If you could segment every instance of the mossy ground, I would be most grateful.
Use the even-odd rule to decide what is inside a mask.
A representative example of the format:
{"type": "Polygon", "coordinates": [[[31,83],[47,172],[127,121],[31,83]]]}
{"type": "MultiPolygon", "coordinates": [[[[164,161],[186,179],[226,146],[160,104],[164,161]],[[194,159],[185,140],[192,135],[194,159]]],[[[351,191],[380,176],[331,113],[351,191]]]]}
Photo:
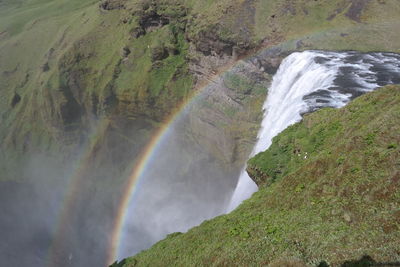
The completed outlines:
{"type": "Polygon", "coordinates": [[[347,260],[359,259],[364,255],[368,255],[378,262],[399,262],[400,232],[399,224],[400,208],[399,174],[400,166],[400,127],[400,86],[388,86],[360,97],[344,108],[338,110],[324,109],[306,116],[303,121],[290,127],[274,139],[271,148],[250,160],[249,164],[254,165],[267,172],[279,168],[281,175],[276,175],[273,183],[269,186],[261,186],[260,190],[231,213],[205,222],[184,234],[178,233],[172,234],[149,249],[125,261],[125,266],[256,266],[265,265],[280,259],[297,259],[314,266],[323,261],[332,266],[337,266],[347,260]],[[304,158],[305,151],[309,157],[304,158]]]}

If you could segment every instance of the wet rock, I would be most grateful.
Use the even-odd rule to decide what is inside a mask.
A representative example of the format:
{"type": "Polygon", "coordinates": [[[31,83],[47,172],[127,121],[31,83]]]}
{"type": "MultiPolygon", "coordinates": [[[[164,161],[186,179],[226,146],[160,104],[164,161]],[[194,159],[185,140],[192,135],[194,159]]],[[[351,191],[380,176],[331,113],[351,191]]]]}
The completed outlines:
{"type": "Polygon", "coordinates": [[[278,56],[279,57],[274,57],[264,58],[261,60],[260,61],[260,67],[263,68],[264,71],[271,75],[275,74],[279,67],[282,60],[282,58],[278,56]]]}
{"type": "Polygon", "coordinates": [[[300,49],[305,46],[304,42],[302,40],[298,40],[296,43],[296,49],[300,49]]]}
{"type": "Polygon", "coordinates": [[[258,61],[258,66],[264,70],[267,73],[272,75],[275,74],[279,67],[283,59],[291,53],[286,51],[285,52],[280,50],[279,48],[272,48],[274,49],[269,49],[259,54],[256,58],[258,61]]]}

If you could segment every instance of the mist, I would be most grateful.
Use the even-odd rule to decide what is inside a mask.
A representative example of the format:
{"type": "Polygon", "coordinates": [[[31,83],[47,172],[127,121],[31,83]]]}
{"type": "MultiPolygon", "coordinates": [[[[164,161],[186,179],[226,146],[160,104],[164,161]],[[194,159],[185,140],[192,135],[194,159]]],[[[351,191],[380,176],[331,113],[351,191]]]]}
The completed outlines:
{"type": "MultiPolygon", "coordinates": [[[[72,181],[76,173],[76,167],[79,163],[80,153],[76,153],[75,161],[69,162],[63,162],[61,158],[54,155],[50,155],[40,152],[30,155],[21,168],[21,175],[17,180],[0,182],[0,225],[2,233],[2,239],[0,243],[0,256],[4,266],[85,266],[92,264],[99,266],[104,265],[105,257],[105,251],[108,245],[108,236],[107,232],[111,229],[113,210],[109,203],[110,198],[97,193],[95,188],[88,189],[85,185],[71,202],[70,210],[65,209],[67,196],[72,181]]],[[[75,179],[87,179],[88,177],[79,177],[75,179]]],[[[97,177],[90,177],[90,180],[97,177]]]]}
{"type": "MultiPolygon", "coordinates": [[[[126,183],[134,166],[146,145],[158,128],[146,119],[129,119],[117,117],[101,132],[95,127],[90,131],[85,131],[79,139],[81,143],[61,153],[50,153],[45,150],[30,148],[18,162],[19,169],[10,164],[2,175],[0,182],[0,226],[2,230],[2,239],[0,243],[0,256],[5,266],[105,266],[109,264],[110,247],[114,228],[126,183]]],[[[129,206],[119,246],[118,260],[131,256],[149,247],[172,232],[183,232],[200,223],[224,212],[235,187],[242,160],[233,167],[231,161],[219,156],[225,151],[211,151],[210,147],[221,148],[228,137],[220,134],[218,128],[211,124],[206,127],[200,123],[201,130],[196,128],[202,120],[197,111],[209,91],[205,90],[205,94],[187,108],[170,127],[150,161],[129,206]]],[[[7,164],[8,160],[6,153],[0,161],[7,164]]],[[[214,86],[213,90],[217,90],[219,86],[214,86]]]]}
{"type": "MultiPolygon", "coordinates": [[[[3,237],[0,243],[0,256],[5,266],[108,266],[110,260],[112,235],[124,195],[126,183],[147,145],[162,124],[145,117],[126,117],[120,114],[105,118],[89,118],[87,123],[71,133],[63,133],[71,142],[64,143],[58,140],[60,148],[52,149],[28,143],[21,158],[13,157],[21,151],[6,148],[0,154],[0,167],[2,171],[0,179],[0,225],[3,237]]],[[[126,220],[123,225],[117,258],[112,260],[120,260],[144,250],[173,232],[184,232],[208,219],[224,213],[234,190],[242,167],[248,157],[256,138],[259,121],[259,114],[269,81],[263,70],[249,60],[232,68],[229,73],[216,78],[191,101],[169,127],[159,143],[140,178],[125,215],[126,220]],[[252,88],[260,88],[253,95],[246,89],[233,87],[229,81],[233,77],[251,77],[252,88]]]]}
{"type": "Polygon", "coordinates": [[[171,125],[167,135],[151,158],[148,167],[140,178],[141,181],[128,209],[128,216],[123,230],[121,248],[118,258],[122,259],[141,251],[172,232],[184,232],[194,226],[223,213],[229,201],[236,184],[235,178],[239,170],[234,168],[230,169],[225,169],[220,160],[216,158],[196,141],[188,132],[191,117],[193,111],[190,107],[171,125]],[[146,240],[144,244],[138,244],[137,240],[146,240]]]}
{"type": "Polygon", "coordinates": [[[0,191],[0,226],[2,234],[2,239],[0,245],[0,255],[2,262],[5,266],[17,266],[21,265],[32,266],[42,266],[46,260],[47,254],[52,242],[52,236],[55,229],[56,221],[63,195],[62,187],[66,185],[61,178],[62,174],[58,172],[56,165],[53,169],[44,167],[40,162],[47,162],[51,164],[51,159],[38,155],[24,168],[26,173],[30,171],[29,180],[25,182],[7,181],[1,182],[0,191]],[[50,181],[60,186],[55,186],[48,183],[49,173],[53,173],[53,177],[59,181],[50,181]],[[35,165],[40,167],[30,168],[35,165]]]}
{"type": "MultiPolygon", "coordinates": [[[[107,266],[112,232],[123,190],[122,186],[129,176],[123,175],[132,165],[140,151],[136,151],[123,167],[113,163],[114,159],[110,154],[104,155],[106,148],[96,154],[103,163],[101,168],[97,165],[96,156],[88,161],[82,158],[82,154],[87,153],[84,149],[73,154],[68,164],[64,163],[65,158],[40,152],[27,156],[28,160],[24,164],[20,181],[0,181],[0,226],[2,230],[2,239],[0,243],[0,256],[4,265],[11,266],[107,266]],[[84,163],[84,168],[78,169],[84,163]],[[74,189],[73,184],[79,185],[74,189]]],[[[129,210],[128,221],[124,228],[121,246],[120,259],[134,254],[150,246],[172,232],[183,231],[221,213],[228,202],[235,185],[234,172],[222,168],[215,159],[198,144],[185,135],[184,125],[189,117],[185,117],[186,121],[182,120],[171,128],[169,136],[160,146],[142,180],[140,187],[129,210]]],[[[110,134],[109,139],[101,145],[114,144],[114,134],[110,134]]]]}

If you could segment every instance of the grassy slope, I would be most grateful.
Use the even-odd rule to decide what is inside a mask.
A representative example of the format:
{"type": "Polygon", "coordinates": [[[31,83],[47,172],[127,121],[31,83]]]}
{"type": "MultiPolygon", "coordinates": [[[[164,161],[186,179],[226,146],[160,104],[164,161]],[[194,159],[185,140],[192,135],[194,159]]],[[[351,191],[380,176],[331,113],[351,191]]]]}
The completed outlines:
{"type": "MultiPolygon", "coordinates": [[[[173,107],[192,87],[193,81],[187,71],[188,63],[188,43],[183,34],[195,41],[200,32],[212,30],[219,39],[241,45],[245,43],[256,46],[263,42],[264,47],[281,43],[285,49],[306,49],[311,48],[340,50],[352,49],[366,51],[377,50],[399,52],[400,35],[398,35],[400,7],[397,0],[369,1],[355,21],[346,15],[356,0],[320,0],[316,1],[298,0],[253,0],[212,0],[202,1],[186,0],[156,1],[176,8],[176,3],[183,3],[189,10],[186,32],[179,31],[175,41],[168,38],[176,25],[167,26],[136,39],[130,38],[130,31],[138,25],[137,17],[131,15],[131,10],[99,11],[97,0],[0,0],[0,121],[1,125],[0,140],[2,146],[11,145],[11,150],[0,149],[0,169],[3,176],[8,170],[17,170],[21,161],[20,157],[31,143],[44,150],[51,149],[64,134],[64,127],[74,125],[64,125],[60,110],[67,100],[60,87],[68,87],[78,103],[89,110],[96,108],[102,113],[107,111],[108,100],[112,94],[123,103],[118,111],[127,117],[144,115],[154,118],[173,107]],[[153,66],[150,59],[152,49],[171,45],[180,50],[180,54],[169,57],[153,66]],[[121,60],[121,48],[128,46],[132,52],[123,64],[121,60]],[[21,95],[21,102],[11,109],[10,103],[15,93],[21,95]],[[50,69],[43,72],[43,66],[48,63],[50,69]],[[99,104],[93,103],[93,98],[98,98],[99,104]],[[331,20],[327,19],[333,14],[337,15],[331,20]],[[298,48],[298,40],[303,40],[298,48]]],[[[232,239],[246,234],[233,228],[228,229],[232,239]]],[[[141,0],[129,0],[127,6],[135,10],[141,0]]],[[[166,14],[174,14],[177,10],[168,7],[161,10],[166,14]]],[[[233,251],[242,251],[241,247],[231,244],[233,251]]],[[[242,220],[237,213],[237,221],[242,220]]]]}
{"type": "Polygon", "coordinates": [[[0,105],[0,119],[1,123],[0,136],[2,150],[0,165],[3,174],[0,179],[13,179],[21,175],[14,173],[27,151],[38,149],[45,151],[65,150],[65,144],[76,144],[80,133],[74,134],[74,130],[85,129],[85,116],[93,112],[100,116],[110,113],[115,107],[115,98],[123,104],[115,111],[126,117],[148,116],[152,119],[160,119],[165,111],[170,109],[179,101],[187,95],[193,84],[191,76],[187,73],[188,64],[185,60],[188,47],[181,30],[177,30],[175,21],[140,38],[131,38],[130,32],[138,23],[128,10],[100,11],[97,0],[75,1],[53,0],[27,0],[16,2],[1,2],[0,31],[0,86],[1,90],[0,105]],[[160,46],[172,47],[178,51],[178,55],[171,55],[155,66],[151,60],[151,51],[160,46]],[[123,62],[121,54],[123,47],[128,47],[131,52],[123,62]],[[21,101],[12,108],[11,103],[15,93],[21,97],[21,101]],[[44,65],[48,65],[48,70],[44,70],[44,65]],[[73,112],[80,110],[78,116],[73,112]]]}
{"type": "Polygon", "coordinates": [[[255,34],[256,38],[261,40],[267,36],[267,40],[282,42],[289,41],[287,45],[294,45],[291,41],[295,42],[301,40],[303,44],[302,49],[312,48],[334,50],[348,50],[350,49],[364,51],[385,50],[396,52],[400,52],[398,44],[400,40],[398,34],[391,34],[396,32],[400,25],[399,16],[400,7],[397,1],[393,0],[385,1],[358,1],[368,3],[361,9],[357,10],[357,1],[349,0],[340,1],[320,0],[316,1],[298,0],[288,0],[286,1],[256,1],[255,34]]]}
{"type": "Polygon", "coordinates": [[[50,140],[55,134],[56,129],[45,123],[50,112],[44,104],[51,101],[45,91],[44,85],[55,71],[54,67],[62,54],[70,48],[72,44],[81,38],[95,27],[97,21],[92,17],[96,10],[91,7],[96,1],[91,0],[81,1],[66,1],[33,0],[29,1],[0,1],[0,85],[1,91],[0,104],[1,124],[0,135],[2,150],[0,165],[1,173],[0,180],[14,178],[20,176],[18,172],[22,152],[30,141],[34,142],[44,150],[49,148],[50,140]],[[10,105],[14,93],[18,93],[21,97],[21,101],[12,109],[10,105]],[[42,67],[45,62],[49,62],[51,70],[43,74],[42,67]],[[55,49],[51,57],[48,55],[51,48],[55,49]],[[6,150],[7,145],[13,146],[13,150],[6,150]],[[10,169],[14,175],[8,176],[10,169]]]}
{"type": "Polygon", "coordinates": [[[64,96],[60,92],[60,87],[69,87],[80,105],[91,106],[90,100],[93,95],[104,101],[113,92],[120,100],[129,101],[138,98],[160,97],[169,100],[168,94],[172,95],[174,103],[187,94],[192,85],[190,77],[186,72],[187,64],[184,59],[187,46],[184,42],[182,32],[177,32],[177,40],[170,40],[174,25],[157,30],[141,38],[132,40],[129,32],[138,23],[126,10],[99,11],[97,0],[76,1],[50,0],[34,1],[6,2],[0,4],[5,8],[1,11],[0,24],[1,39],[0,48],[0,87],[7,89],[2,92],[1,106],[5,123],[21,130],[30,126],[21,126],[28,121],[36,118],[35,123],[54,120],[54,124],[60,123],[60,117],[50,118],[62,104],[64,96]],[[160,45],[174,45],[181,54],[167,58],[162,64],[156,67],[152,66],[150,51],[160,45]],[[11,100],[15,92],[21,96],[23,105],[17,104],[13,110],[10,106],[11,100]],[[121,49],[128,46],[132,52],[123,64],[121,60],[121,49]],[[33,114],[38,109],[45,109],[42,116],[33,114]],[[43,71],[43,67],[46,63],[50,66],[48,71],[43,71]],[[128,17],[129,23],[121,22],[128,17]],[[166,88],[165,92],[161,92],[161,88],[166,88]],[[14,119],[22,121],[17,123],[14,119]]]}
{"type": "Polygon", "coordinates": [[[196,43],[201,42],[201,32],[212,32],[217,39],[243,47],[266,46],[281,44],[287,49],[306,49],[311,48],[339,50],[343,49],[397,51],[400,40],[398,35],[400,7],[396,0],[372,1],[356,14],[357,21],[346,15],[356,0],[319,1],[289,0],[283,2],[275,0],[263,1],[226,0],[222,1],[195,1],[189,0],[157,1],[159,14],[175,17],[171,24],[138,38],[131,38],[131,30],[138,26],[138,13],[146,0],[127,0],[127,10],[100,11],[96,0],[73,1],[61,0],[37,0],[9,1],[0,1],[0,81],[1,95],[0,104],[2,129],[8,129],[0,131],[0,140],[22,151],[25,139],[42,147],[52,146],[59,135],[63,136],[64,128],[79,127],[79,115],[63,114],[63,109],[72,109],[68,104],[72,95],[78,105],[82,106],[82,117],[93,110],[100,114],[105,114],[117,99],[120,104],[117,112],[132,117],[144,115],[158,120],[179,101],[187,95],[193,85],[193,80],[188,71],[188,58],[196,57],[188,54],[188,41],[184,36],[196,43]],[[161,47],[173,48],[181,52],[154,64],[151,60],[151,51],[161,47]],[[15,92],[21,96],[21,102],[12,108],[10,104],[15,92]],[[132,53],[122,62],[121,51],[123,47],[128,47],[132,53]],[[49,71],[42,70],[47,63],[49,71]],[[327,19],[336,13],[333,19],[327,19]],[[189,10],[186,15],[182,10],[189,10]],[[187,21],[186,29],[183,21],[187,21]],[[67,93],[61,90],[67,88],[67,93]]]}
{"type": "Polygon", "coordinates": [[[194,9],[191,14],[198,14],[192,18],[193,23],[189,25],[189,36],[195,37],[201,31],[213,31],[223,40],[232,42],[239,46],[246,44],[257,46],[261,43],[265,46],[276,44],[286,44],[287,49],[297,48],[295,42],[302,40],[304,49],[310,48],[340,50],[347,50],[351,49],[365,51],[382,50],[396,52],[400,52],[398,45],[400,38],[396,32],[400,25],[399,17],[400,7],[396,0],[376,1],[336,0],[320,0],[316,1],[300,0],[253,0],[195,1],[184,0],[185,4],[194,9]],[[364,1],[365,5],[358,4],[364,1]]]}
{"type": "Polygon", "coordinates": [[[282,173],[271,186],[261,186],[260,190],[231,213],[203,223],[184,234],[176,233],[159,242],[150,249],[126,260],[125,266],[181,266],[222,265],[231,266],[267,264],[278,259],[297,258],[309,264],[317,264],[323,260],[334,266],[346,260],[359,258],[366,254],[378,261],[399,261],[400,213],[399,207],[400,199],[399,181],[400,157],[400,86],[388,86],[375,92],[362,96],[340,110],[324,109],[306,116],[303,121],[290,127],[274,139],[271,148],[249,161],[250,165],[266,170],[279,168],[282,173]],[[301,152],[292,153],[295,147],[301,152]],[[304,159],[305,152],[309,153],[308,158],[304,159]]]}

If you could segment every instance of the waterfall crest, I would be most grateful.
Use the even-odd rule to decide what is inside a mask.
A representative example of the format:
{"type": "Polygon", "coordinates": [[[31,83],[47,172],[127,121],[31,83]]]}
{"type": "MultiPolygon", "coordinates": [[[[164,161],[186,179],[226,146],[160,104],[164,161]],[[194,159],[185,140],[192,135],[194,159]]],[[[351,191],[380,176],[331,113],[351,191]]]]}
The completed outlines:
{"type": "MultiPolygon", "coordinates": [[[[265,150],[270,146],[274,137],[289,126],[301,120],[302,114],[314,111],[323,107],[330,107],[339,108],[345,105],[352,99],[364,93],[371,91],[380,86],[392,83],[400,83],[400,55],[389,53],[374,53],[366,54],[355,52],[340,52],[307,51],[294,53],[284,59],[274,77],[265,102],[263,108],[264,115],[258,135],[258,139],[250,156],[265,150]]],[[[250,197],[258,188],[248,175],[244,167],[228,208],[228,212],[233,210],[244,200],[250,197]]]]}

